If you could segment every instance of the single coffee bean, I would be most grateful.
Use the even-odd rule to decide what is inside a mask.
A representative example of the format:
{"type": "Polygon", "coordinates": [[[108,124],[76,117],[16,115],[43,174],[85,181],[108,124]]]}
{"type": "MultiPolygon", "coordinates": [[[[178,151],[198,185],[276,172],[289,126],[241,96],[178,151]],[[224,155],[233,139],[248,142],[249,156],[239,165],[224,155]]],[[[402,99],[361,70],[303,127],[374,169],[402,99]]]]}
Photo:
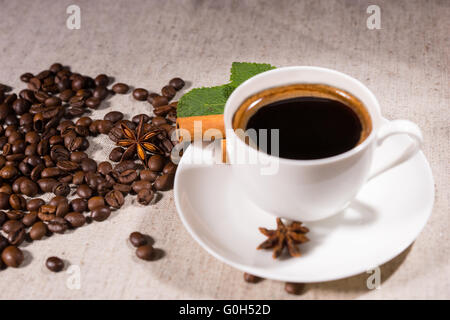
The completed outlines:
{"type": "Polygon", "coordinates": [[[62,182],[58,182],[53,186],[52,191],[55,195],[60,196],[65,196],[69,195],[70,191],[70,186],[66,183],[62,182]]]}
{"type": "Polygon", "coordinates": [[[12,232],[11,232],[7,234],[7,238],[10,244],[14,246],[18,246],[23,243],[23,242],[25,239],[26,233],[24,229],[23,229],[12,232]]]}
{"type": "Polygon", "coordinates": [[[138,178],[138,173],[134,170],[127,170],[123,172],[122,172],[119,177],[119,182],[123,184],[129,184],[136,180],[137,176],[138,178]]]}
{"type": "Polygon", "coordinates": [[[93,122],[91,118],[87,117],[81,117],[81,118],[77,120],[76,125],[79,126],[83,126],[88,128],[91,124],[93,122]]]}
{"type": "Polygon", "coordinates": [[[109,156],[109,160],[113,161],[114,162],[118,162],[120,161],[125,150],[123,148],[119,147],[115,147],[111,152],[109,156]]]}
{"type": "Polygon", "coordinates": [[[81,213],[87,211],[88,206],[87,205],[87,200],[82,198],[75,198],[77,199],[73,199],[70,203],[73,211],[81,213]]]}
{"type": "Polygon", "coordinates": [[[150,190],[151,188],[151,182],[143,180],[141,180],[133,182],[132,187],[132,188],[134,192],[139,193],[140,191],[145,189],[150,190]]]}
{"type": "Polygon", "coordinates": [[[84,183],[85,181],[85,173],[82,171],[78,171],[74,173],[72,179],[72,183],[76,185],[80,185],[84,183]]]}
{"type": "Polygon", "coordinates": [[[104,175],[108,175],[112,170],[112,166],[110,162],[105,161],[100,163],[99,163],[97,167],[98,172],[104,175]]]}
{"type": "Polygon", "coordinates": [[[304,291],[305,286],[304,283],[294,283],[286,282],[285,285],[285,291],[290,294],[295,295],[299,295],[303,293],[304,291]]]}
{"type": "Polygon", "coordinates": [[[149,205],[152,200],[154,196],[154,192],[152,190],[148,189],[144,189],[140,191],[139,191],[137,195],[137,199],[140,204],[145,205],[149,205]]]}
{"type": "Polygon", "coordinates": [[[147,244],[147,237],[141,233],[139,232],[133,232],[129,235],[129,239],[132,245],[136,248],[147,244]]]}
{"type": "Polygon", "coordinates": [[[170,100],[176,95],[176,91],[174,87],[170,85],[167,85],[163,87],[161,91],[162,95],[168,98],[168,100],[170,100]]]}
{"type": "Polygon", "coordinates": [[[153,249],[152,245],[148,244],[140,246],[136,249],[136,256],[141,259],[144,260],[150,261],[152,259],[153,249]]]}
{"type": "Polygon", "coordinates": [[[17,115],[22,115],[29,111],[31,105],[29,101],[28,101],[24,99],[20,98],[16,100],[15,100],[12,106],[13,108],[13,109],[17,115]]]}
{"type": "Polygon", "coordinates": [[[5,233],[8,233],[15,232],[24,228],[24,224],[19,220],[8,220],[3,224],[2,229],[5,233]]]}
{"type": "Polygon", "coordinates": [[[110,121],[114,123],[123,119],[124,115],[122,112],[116,111],[111,111],[104,116],[104,120],[106,120],[110,121]]]}
{"type": "Polygon", "coordinates": [[[162,106],[167,105],[169,102],[168,98],[164,96],[158,96],[154,97],[152,102],[151,104],[156,108],[162,106]]]}
{"type": "Polygon", "coordinates": [[[172,188],[173,186],[174,175],[172,174],[164,174],[160,176],[155,180],[154,185],[156,190],[165,191],[166,191],[172,188]]]}
{"type": "Polygon", "coordinates": [[[98,206],[100,207],[96,207],[91,213],[91,216],[93,220],[98,221],[100,222],[105,220],[110,216],[111,212],[110,208],[106,206],[98,206]]]}
{"type": "Polygon", "coordinates": [[[124,195],[128,194],[131,190],[131,185],[121,184],[118,183],[113,185],[113,189],[120,192],[124,195]]]}
{"type": "Polygon", "coordinates": [[[62,172],[62,170],[57,167],[52,167],[48,168],[45,168],[41,173],[41,177],[44,178],[52,178],[60,176],[62,172]]]}
{"type": "Polygon", "coordinates": [[[121,128],[117,127],[113,127],[109,132],[108,135],[111,141],[116,142],[124,138],[123,130],[121,128]]]}
{"type": "Polygon", "coordinates": [[[87,99],[85,103],[88,108],[92,109],[96,109],[100,106],[101,102],[101,99],[97,97],[91,97],[87,99]]]}
{"type": "Polygon", "coordinates": [[[46,107],[53,107],[60,106],[62,104],[62,100],[59,98],[54,96],[50,96],[52,97],[47,98],[44,103],[46,107]]]}
{"type": "Polygon", "coordinates": [[[100,87],[96,87],[93,92],[93,96],[102,100],[103,100],[108,96],[109,92],[109,91],[106,87],[102,86],[98,86],[100,87]]]}
{"type": "Polygon", "coordinates": [[[160,96],[159,94],[155,93],[150,93],[148,96],[147,100],[150,104],[154,105],[153,104],[155,98],[160,96]]]}
{"type": "Polygon", "coordinates": [[[32,197],[36,195],[39,191],[38,185],[33,181],[27,178],[25,179],[23,179],[20,184],[20,192],[25,195],[29,197],[32,197]]]}
{"type": "Polygon", "coordinates": [[[98,132],[102,134],[108,134],[113,127],[114,125],[112,121],[108,120],[101,120],[98,125],[98,132]]]}
{"type": "Polygon", "coordinates": [[[34,75],[28,72],[26,73],[25,73],[20,76],[20,80],[26,83],[28,83],[30,79],[34,77],[34,75]]]}
{"type": "Polygon", "coordinates": [[[98,207],[105,206],[105,199],[101,196],[94,196],[88,200],[88,206],[89,210],[93,211],[94,209],[98,207]]]}
{"type": "Polygon", "coordinates": [[[81,167],[84,172],[95,172],[97,169],[97,164],[95,160],[88,158],[81,160],[81,167]]]}
{"type": "Polygon", "coordinates": [[[72,228],[77,228],[82,226],[86,223],[86,219],[84,215],[82,213],[78,212],[70,212],[64,217],[68,222],[72,228]]]}
{"type": "Polygon", "coordinates": [[[159,172],[163,170],[165,164],[165,160],[162,156],[158,155],[154,155],[150,157],[148,161],[148,168],[152,171],[159,172]]]}
{"type": "Polygon", "coordinates": [[[162,117],[157,117],[159,116],[152,118],[152,124],[156,126],[159,126],[167,123],[166,119],[162,117]]]}
{"type": "Polygon", "coordinates": [[[176,77],[178,78],[174,78],[169,81],[169,85],[170,85],[176,89],[177,91],[183,88],[185,84],[184,80],[181,80],[183,79],[176,77]]]}
{"type": "Polygon", "coordinates": [[[147,181],[154,182],[158,176],[159,175],[155,172],[148,169],[143,169],[145,170],[141,170],[139,174],[140,175],[140,179],[143,180],[147,181]]]}
{"type": "Polygon", "coordinates": [[[109,191],[105,196],[105,200],[108,205],[112,207],[117,209],[121,207],[124,203],[124,198],[123,193],[117,190],[111,190],[113,191],[109,191]]]}
{"type": "Polygon", "coordinates": [[[164,105],[166,106],[161,106],[153,109],[153,113],[157,116],[162,116],[162,117],[166,116],[169,112],[173,110],[173,108],[169,105],[164,105]]]}
{"type": "Polygon", "coordinates": [[[133,90],[133,96],[136,100],[140,101],[144,101],[147,100],[148,95],[148,91],[145,89],[141,88],[137,88],[133,90]]]}
{"type": "Polygon", "coordinates": [[[74,91],[70,89],[67,89],[62,92],[61,92],[60,96],[59,96],[62,101],[67,102],[75,95],[75,93],[74,91]]]}
{"type": "Polygon", "coordinates": [[[81,198],[88,199],[92,196],[93,192],[93,191],[87,184],[83,184],[78,187],[76,192],[79,197],[81,198]]]}
{"type": "Polygon", "coordinates": [[[81,151],[75,151],[70,154],[70,160],[74,162],[81,163],[82,160],[88,158],[88,156],[85,152],[81,151]]]}
{"type": "Polygon", "coordinates": [[[164,167],[163,169],[163,173],[166,174],[175,174],[177,167],[173,162],[169,161],[164,167]]]}
{"type": "Polygon", "coordinates": [[[64,268],[64,261],[57,257],[49,257],[46,261],[46,266],[50,271],[55,272],[59,272],[63,270],[64,268]]]}
{"type": "Polygon", "coordinates": [[[30,211],[38,211],[41,206],[45,204],[45,202],[44,200],[39,198],[35,198],[28,201],[27,206],[27,210],[30,211]]]}
{"type": "Polygon", "coordinates": [[[68,223],[64,218],[60,217],[56,217],[54,218],[48,222],[48,228],[51,232],[55,233],[59,233],[61,234],[65,232],[68,228],[68,223]]]}
{"type": "Polygon", "coordinates": [[[12,209],[17,210],[22,210],[26,208],[26,202],[25,198],[20,195],[16,194],[12,194],[11,196],[10,194],[9,202],[12,209]]]}
{"type": "Polygon", "coordinates": [[[24,215],[24,217],[22,219],[22,223],[27,227],[29,227],[33,225],[36,221],[38,217],[37,216],[37,212],[31,212],[29,213],[24,215]]]}
{"type": "MultiPolygon", "coordinates": [[[[0,235],[0,253],[7,247],[9,246],[9,242],[8,241],[4,236],[0,235]]],[[[1,257],[0,259],[1,261],[1,257]]]]}
{"type": "Polygon", "coordinates": [[[123,83],[117,83],[112,86],[113,93],[114,92],[118,94],[126,94],[128,92],[129,88],[129,86],[127,84],[123,83]]]}
{"type": "Polygon", "coordinates": [[[19,210],[9,210],[11,211],[7,211],[6,214],[8,218],[8,219],[13,220],[18,220],[22,219],[25,213],[23,211],[19,210]]]}
{"type": "Polygon", "coordinates": [[[121,173],[127,170],[135,170],[137,169],[137,165],[134,161],[130,160],[126,160],[122,161],[118,164],[115,166],[114,170],[118,172],[119,173],[121,173]]]}
{"type": "Polygon", "coordinates": [[[0,171],[0,175],[4,180],[8,180],[13,178],[18,174],[18,170],[14,167],[10,165],[5,165],[0,171]]]}
{"type": "Polygon", "coordinates": [[[249,283],[257,283],[261,281],[263,279],[259,277],[248,273],[244,273],[244,280],[249,283]]]}
{"type": "Polygon", "coordinates": [[[94,81],[96,86],[101,86],[106,87],[109,83],[109,79],[107,75],[103,74],[99,74],[95,79],[94,81]]]}
{"type": "Polygon", "coordinates": [[[0,192],[0,209],[8,209],[10,208],[9,201],[9,194],[2,192],[0,192]]]}
{"type": "Polygon", "coordinates": [[[24,259],[24,256],[22,251],[18,248],[14,246],[9,246],[2,251],[1,257],[3,261],[7,266],[15,268],[19,267],[22,263],[24,259]]]}
{"type": "Polygon", "coordinates": [[[56,217],[56,206],[45,204],[46,205],[42,205],[39,209],[38,214],[39,219],[43,221],[49,221],[56,217]]]}
{"type": "Polygon", "coordinates": [[[34,223],[30,231],[30,238],[33,240],[40,240],[46,235],[47,231],[47,226],[43,222],[39,221],[35,223],[34,223]]]}

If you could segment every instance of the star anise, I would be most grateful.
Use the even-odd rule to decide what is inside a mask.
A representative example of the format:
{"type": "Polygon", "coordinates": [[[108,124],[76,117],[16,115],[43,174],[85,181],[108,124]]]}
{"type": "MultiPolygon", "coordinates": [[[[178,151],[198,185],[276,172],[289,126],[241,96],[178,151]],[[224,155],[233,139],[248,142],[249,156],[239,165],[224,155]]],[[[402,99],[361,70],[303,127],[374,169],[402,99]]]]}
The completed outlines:
{"type": "Polygon", "coordinates": [[[273,255],[272,255],[274,259],[278,258],[281,254],[284,248],[287,247],[288,253],[293,257],[297,257],[301,255],[297,245],[309,241],[308,237],[304,236],[310,230],[303,226],[301,222],[295,221],[290,224],[291,225],[286,226],[279,217],[276,219],[277,225],[277,230],[271,230],[264,228],[259,228],[259,231],[263,234],[269,238],[261,243],[256,249],[273,249],[273,255]]]}
{"type": "Polygon", "coordinates": [[[122,122],[120,125],[124,135],[126,139],[122,139],[117,142],[117,145],[127,148],[123,154],[121,159],[130,159],[134,157],[134,154],[137,154],[140,160],[146,165],[146,154],[145,150],[155,154],[164,154],[164,151],[159,148],[156,144],[150,142],[152,138],[159,134],[161,131],[157,129],[144,132],[144,118],[141,114],[138,125],[135,131],[130,129],[127,125],[122,122]]]}

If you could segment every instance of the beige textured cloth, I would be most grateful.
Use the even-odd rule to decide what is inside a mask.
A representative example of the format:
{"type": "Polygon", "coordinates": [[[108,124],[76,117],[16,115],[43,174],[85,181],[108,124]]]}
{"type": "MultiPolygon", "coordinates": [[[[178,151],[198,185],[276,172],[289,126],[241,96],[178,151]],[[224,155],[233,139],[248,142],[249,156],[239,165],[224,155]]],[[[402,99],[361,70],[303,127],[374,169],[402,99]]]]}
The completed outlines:
{"type": "MultiPolygon", "coordinates": [[[[367,273],[342,280],[308,285],[302,299],[450,298],[449,167],[450,37],[450,1],[349,1],[205,1],[72,1],[14,1],[0,0],[0,81],[22,89],[18,76],[25,71],[37,72],[57,61],[72,66],[73,70],[92,75],[104,72],[130,85],[158,91],[171,77],[178,76],[188,80],[191,87],[221,84],[227,81],[232,61],[268,62],[277,66],[300,65],[324,66],[342,71],[364,82],[378,97],[384,115],[390,119],[403,118],[412,120],[422,128],[425,138],[424,152],[431,164],[436,184],[436,200],[432,216],[420,236],[410,248],[381,268],[383,282],[380,290],[369,290],[366,286],[367,273]],[[66,7],[74,2],[81,7],[81,30],[69,30],[66,26],[66,7]],[[381,9],[381,30],[370,30],[366,27],[367,7],[376,3],[381,9]]],[[[241,272],[216,260],[200,247],[187,233],[176,213],[172,192],[166,192],[155,206],[142,207],[129,197],[124,208],[114,213],[106,222],[94,223],[75,231],[25,246],[26,262],[22,268],[0,271],[0,299],[57,298],[128,298],[175,299],[182,298],[283,299],[296,298],[285,293],[282,283],[267,280],[255,285],[244,283],[241,272]],[[136,230],[150,234],[155,239],[155,246],[165,251],[165,256],[156,262],[144,262],[137,259],[131,246],[127,241],[129,233],[136,230]],[[80,267],[81,285],[79,290],[69,289],[66,282],[72,278],[65,272],[54,274],[44,268],[45,259],[55,254],[80,267]]],[[[135,101],[128,95],[114,97],[92,116],[99,118],[111,110],[121,110],[128,116],[152,110],[149,104],[135,101]]],[[[113,146],[106,138],[91,139],[93,157],[104,160],[113,146]]]]}

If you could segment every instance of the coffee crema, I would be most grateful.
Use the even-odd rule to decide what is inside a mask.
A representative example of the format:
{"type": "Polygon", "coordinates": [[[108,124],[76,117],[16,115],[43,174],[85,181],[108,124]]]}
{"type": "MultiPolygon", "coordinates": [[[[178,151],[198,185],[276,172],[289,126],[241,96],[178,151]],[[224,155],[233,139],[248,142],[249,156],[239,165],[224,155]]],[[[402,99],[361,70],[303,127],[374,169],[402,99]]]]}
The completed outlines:
{"type": "MultiPolygon", "coordinates": [[[[256,130],[256,136],[249,135],[252,143],[257,145],[259,149],[269,154],[273,154],[272,150],[277,150],[271,145],[270,130],[279,128],[279,137],[278,156],[282,158],[304,160],[321,159],[337,155],[350,150],[362,142],[369,136],[372,129],[372,123],[369,113],[361,101],[346,91],[323,84],[296,84],[286,86],[271,88],[258,93],[245,100],[236,112],[233,119],[233,130],[241,129],[245,131],[251,129],[256,130]],[[260,129],[268,129],[266,143],[260,145],[260,129]]],[[[250,143],[247,137],[246,143],[250,143]]]]}

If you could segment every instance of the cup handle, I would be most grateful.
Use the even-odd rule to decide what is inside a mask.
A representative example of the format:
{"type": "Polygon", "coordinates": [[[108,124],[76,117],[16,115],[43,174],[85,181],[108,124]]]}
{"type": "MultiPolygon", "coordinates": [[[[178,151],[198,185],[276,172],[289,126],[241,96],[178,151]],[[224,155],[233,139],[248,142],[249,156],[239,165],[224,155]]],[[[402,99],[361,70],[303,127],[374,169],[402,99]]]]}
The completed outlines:
{"type": "Polygon", "coordinates": [[[408,120],[393,120],[383,125],[379,130],[377,135],[377,139],[376,143],[377,147],[381,145],[388,137],[399,134],[406,134],[413,139],[413,143],[401,154],[392,160],[382,166],[375,171],[371,173],[368,180],[369,180],[383,173],[389,169],[394,167],[406,161],[416,154],[420,149],[423,142],[423,136],[421,131],[419,127],[414,123],[408,120]]]}

